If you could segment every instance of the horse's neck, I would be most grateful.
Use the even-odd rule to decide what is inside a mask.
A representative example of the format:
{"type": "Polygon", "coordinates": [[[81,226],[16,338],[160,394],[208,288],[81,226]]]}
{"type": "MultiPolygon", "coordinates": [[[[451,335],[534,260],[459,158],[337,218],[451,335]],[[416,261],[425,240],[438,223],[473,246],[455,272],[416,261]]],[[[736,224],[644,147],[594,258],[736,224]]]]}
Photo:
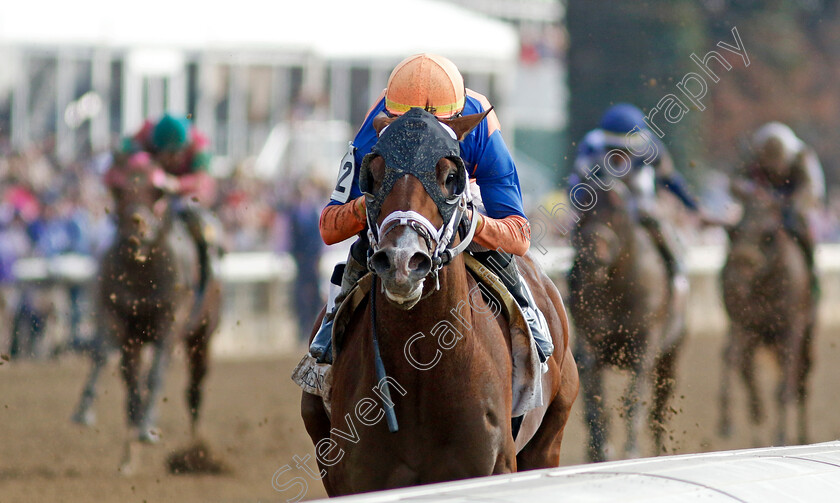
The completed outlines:
{"type": "MultiPolygon", "coordinates": [[[[386,300],[383,293],[376,291],[376,329],[382,345],[389,347],[392,353],[397,353],[404,359],[404,346],[411,336],[418,333],[434,338],[438,334],[433,334],[432,329],[441,324],[452,326],[465,335],[465,324],[472,324],[472,310],[466,269],[462,256],[456,256],[453,261],[439,272],[440,288],[435,291],[434,278],[430,276],[426,281],[425,292],[429,295],[411,309],[406,311],[395,306],[386,300]]],[[[464,350],[468,350],[468,342],[456,344],[464,350]]],[[[379,288],[377,282],[372,288],[379,288]]]]}
{"type": "Polygon", "coordinates": [[[611,278],[623,278],[623,281],[609,281],[607,288],[624,292],[627,282],[635,283],[641,272],[650,270],[648,261],[653,259],[649,254],[654,253],[653,257],[659,258],[659,252],[654,238],[648,229],[636,219],[627,218],[619,222],[612,221],[608,226],[615,234],[617,238],[616,248],[614,252],[614,258],[609,267],[611,278]]]}
{"type": "Polygon", "coordinates": [[[168,232],[162,232],[158,239],[153,243],[138,250],[128,239],[119,237],[112,245],[115,251],[121,266],[127,274],[138,274],[149,275],[157,271],[171,271],[171,266],[170,262],[172,255],[172,248],[168,242],[168,232]],[[143,259],[138,259],[139,255],[143,259]]]}
{"type": "Polygon", "coordinates": [[[633,268],[639,246],[639,236],[648,232],[641,223],[629,218],[627,218],[620,222],[609,221],[604,225],[614,233],[617,239],[615,254],[615,258],[610,266],[611,269],[620,271],[633,268]]]}
{"type": "Polygon", "coordinates": [[[765,255],[768,261],[768,268],[772,271],[771,275],[774,281],[779,281],[785,275],[789,275],[796,274],[799,265],[805,266],[805,258],[802,250],[789,232],[780,228],[776,240],[775,247],[765,255]]]}

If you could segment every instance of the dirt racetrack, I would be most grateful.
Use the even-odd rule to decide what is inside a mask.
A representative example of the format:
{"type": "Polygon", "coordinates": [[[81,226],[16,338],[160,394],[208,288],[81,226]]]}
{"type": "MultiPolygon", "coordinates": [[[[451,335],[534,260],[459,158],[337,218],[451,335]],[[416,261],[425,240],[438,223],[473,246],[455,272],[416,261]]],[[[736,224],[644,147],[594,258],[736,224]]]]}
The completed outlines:
{"type": "MultiPolygon", "coordinates": [[[[143,465],[136,476],[126,478],[117,472],[125,428],[122,409],[124,393],[113,358],[102,380],[101,395],[96,407],[99,419],[96,428],[86,429],[69,422],[88,365],[82,358],[67,356],[57,361],[10,363],[0,365],[0,502],[58,501],[71,502],[111,501],[132,502],[217,502],[284,501],[294,493],[281,494],[272,488],[272,475],[287,463],[294,469],[294,456],[314,455],[298,413],[299,391],[288,377],[298,357],[293,355],[273,360],[215,361],[207,382],[204,409],[203,435],[215,454],[234,470],[230,475],[170,475],[164,466],[167,454],[186,445],[189,439],[183,393],[186,375],[182,360],[177,358],[168,376],[160,423],[163,439],[160,445],[144,447],[142,454],[143,465]]],[[[721,344],[721,335],[691,336],[678,365],[678,389],[674,407],[678,411],[670,426],[670,452],[683,453],[754,447],[754,435],[770,446],[773,409],[768,409],[771,421],[753,435],[746,425],[743,391],[739,383],[735,388],[735,435],[729,440],[720,439],[715,432],[721,344]]],[[[840,360],[837,335],[825,330],[817,337],[815,368],[811,383],[811,442],[840,439],[840,405],[837,400],[836,373],[840,360]]],[[[566,433],[562,464],[577,464],[584,461],[584,432],[579,398],[566,433]]],[[[770,398],[776,375],[766,357],[760,361],[764,396],[770,398]]],[[[617,405],[624,377],[613,376],[608,387],[608,404],[617,405]]],[[[325,495],[319,482],[310,481],[307,499],[325,495]]],[[[613,413],[613,431],[623,428],[620,419],[613,413]]],[[[290,471],[281,481],[291,480],[290,471]]]]}

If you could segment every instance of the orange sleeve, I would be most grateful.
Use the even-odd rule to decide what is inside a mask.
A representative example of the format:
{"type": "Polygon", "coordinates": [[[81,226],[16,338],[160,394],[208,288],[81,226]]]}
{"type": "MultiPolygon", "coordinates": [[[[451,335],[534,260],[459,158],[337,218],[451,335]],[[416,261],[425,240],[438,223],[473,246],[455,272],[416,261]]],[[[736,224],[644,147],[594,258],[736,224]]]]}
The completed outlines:
{"type": "Polygon", "coordinates": [[[480,245],[492,250],[500,249],[505,252],[520,256],[525,255],[530,245],[530,224],[526,219],[518,215],[511,215],[502,219],[495,219],[482,215],[481,220],[474,236],[474,241],[480,245]]]}
{"type": "Polygon", "coordinates": [[[325,207],[321,214],[319,225],[322,238],[325,244],[330,245],[338,243],[347,239],[357,234],[364,229],[366,222],[365,216],[363,212],[359,210],[359,199],[364,200],[364,196],[358,196],[360,197],[342,205],[329,205],[325,207]]]}

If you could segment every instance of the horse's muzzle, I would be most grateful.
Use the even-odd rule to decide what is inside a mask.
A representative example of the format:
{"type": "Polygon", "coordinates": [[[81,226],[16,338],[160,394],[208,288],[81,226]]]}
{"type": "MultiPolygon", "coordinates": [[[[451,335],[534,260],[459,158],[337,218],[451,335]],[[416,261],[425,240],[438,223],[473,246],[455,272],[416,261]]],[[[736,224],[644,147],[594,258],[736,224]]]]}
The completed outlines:
{"type": "Polygon", "coordinates": [[[422,294],[425,279],[432,269],[432,262],[430,254],[421,248],[417,240],[408,240],[407,246],[385,246],[374,253],[370,260],[371,267],[382,282],[387,298],[401,308],[410,309],[419,301],[422,294]]]}
{"type": "Polygon", "coordinates": [[[135,255],[139,258],[145,256],[149,246],[153,245],[158,238],[162,223],[152,210],[144,206],[139,206],[131,208],[120,217],[121,221],[119,225],[121,232],[127,243],[133,247],[135,255]]]}

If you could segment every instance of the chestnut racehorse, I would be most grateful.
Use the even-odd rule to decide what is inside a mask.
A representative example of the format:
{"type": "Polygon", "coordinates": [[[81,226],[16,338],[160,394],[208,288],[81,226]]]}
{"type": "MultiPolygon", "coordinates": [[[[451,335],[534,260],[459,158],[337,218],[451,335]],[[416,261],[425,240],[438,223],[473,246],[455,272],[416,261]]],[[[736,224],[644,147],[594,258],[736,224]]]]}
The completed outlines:
{"type": "Polygon", "coordinates": [[[608,427],[603,386],[604,368],[613,367],[631,372],[630,384],[624,398],[622,417],[626,419],[627,435],[624,451],[625,457],[636,457],[641,453],[637,443],[644,427],[650,425],[657,454],[661,454],[669,401],[673,392],[676,357],[685,335],[683,319],[674,301],[665,262],[650,233],[640,223],[631,208],[631,193],[623,181],[616,179],[611,189],[598,193],[592,208],[582,214],[573,240],[576,256],[568,278],[572,300],[570,307],[577,335],[574,354],[579,367],[584,399],[585,416],[590,435],[588,453],[590,461],[605,461],[608,427]]]}
{"type": "Polygon", "coordinates": [[[720,432],[727,437],[731,432],[729,397],[732,373],[735,369],[739,371],[747,391],[751,423],[757,425],[764,419],[764,412],[755,380],[754,360],[757,348],[768,348],[778,364],[780,378],[776,394],[778,414],[775,443],[782,446],[788,441],[787,428],[791,410],[795,405],[797,412],[797,443],[807,444],[807,380],[811,367],[812,340],[816,315],[815,296],[811,289],[808,267],[802,250],[783,226],[783,216],[780,202],[761,186],[737,181],[732,183],[733,193],[743,202],[744,212],[739,225],[729,229],[730,247],[726,263],[721,274],[724,305],[730,318],[730,330],[723,356],[724,362],[720,392],[720,432]]]}
{"type": "MultiPolygon", "coordinates": [[[[459,247],[467,243],[445,229],[461,221],[467,172],[457,152],[444,154],[422,141],[423,135],[449,134],[432,114],[414,108],[399,118],[377,120],[377,132],[388,126],[361,168],[360,186],[367,194],[368,217],[374,252],[369,262],[376,276],[369,295],[351,319],[332,368],[331,408],[328,414],[321,397],[303,392],[302,416],[317,453],[326,491],[332,496],[557,466],[563,432],[578,389],[577,371],[568,343],[568,324],[560,293],[529,256],[516,258],[551,329],[555,349],[543,378],[543,405],[527,413],[515,442],[511,421],[512,393],[512,357],[508,325],[503,316],[488,316],[489,307],[480,295],[469,298],[476,284],[467,270],[459,247]],[[424,172],[405,173],[398,165],[425,165],[424,172]],[[375,369],[378,354],[387,377],[375,369]],[[394,425],[388,416],[389,402],[393,405],[394,425]],[[446,205],[461,208],[450,215],[446,205]],[[384,383],[388,383],[391,396],[386,396],[384,383]]],[[[447,121],[453,142],[469,133],[487,114],[476,114],[447,121]]]]}
{"type": "Polygon", "coordinates": [[[95,386],[106,359],[108,347],[120,348],[120,368],[127,392],[126,408],[129,430],[121,471],[127,475],[135,469],[137,441],[155,443],[158,437],[155,427],[158,402],[163,389],[164,376],[174,344],[184,341],[190,376],[186,395],[193,436],[196,432],[202,396],[201,386],[207,370],[209,340],[218,325],[221,297],[219,285],[211,271],[207,271],[203,285],[197,248],[180,218],[176,215],[175,198],[157,187],[153,177],[159,169],[145,154],[137,154],[127,166],[112,172],[119,181],[112,186],[117,222],[117,233],[113,243],[101,259],[96,284],[97,339],[92,350],[93,365],[74,418],[78,422],[89,424],[94,419],[90,408],[95,397],[95,386]],[[153,359],[141,386],[141,351],[146,344],[153,347],[153,359]]]}

